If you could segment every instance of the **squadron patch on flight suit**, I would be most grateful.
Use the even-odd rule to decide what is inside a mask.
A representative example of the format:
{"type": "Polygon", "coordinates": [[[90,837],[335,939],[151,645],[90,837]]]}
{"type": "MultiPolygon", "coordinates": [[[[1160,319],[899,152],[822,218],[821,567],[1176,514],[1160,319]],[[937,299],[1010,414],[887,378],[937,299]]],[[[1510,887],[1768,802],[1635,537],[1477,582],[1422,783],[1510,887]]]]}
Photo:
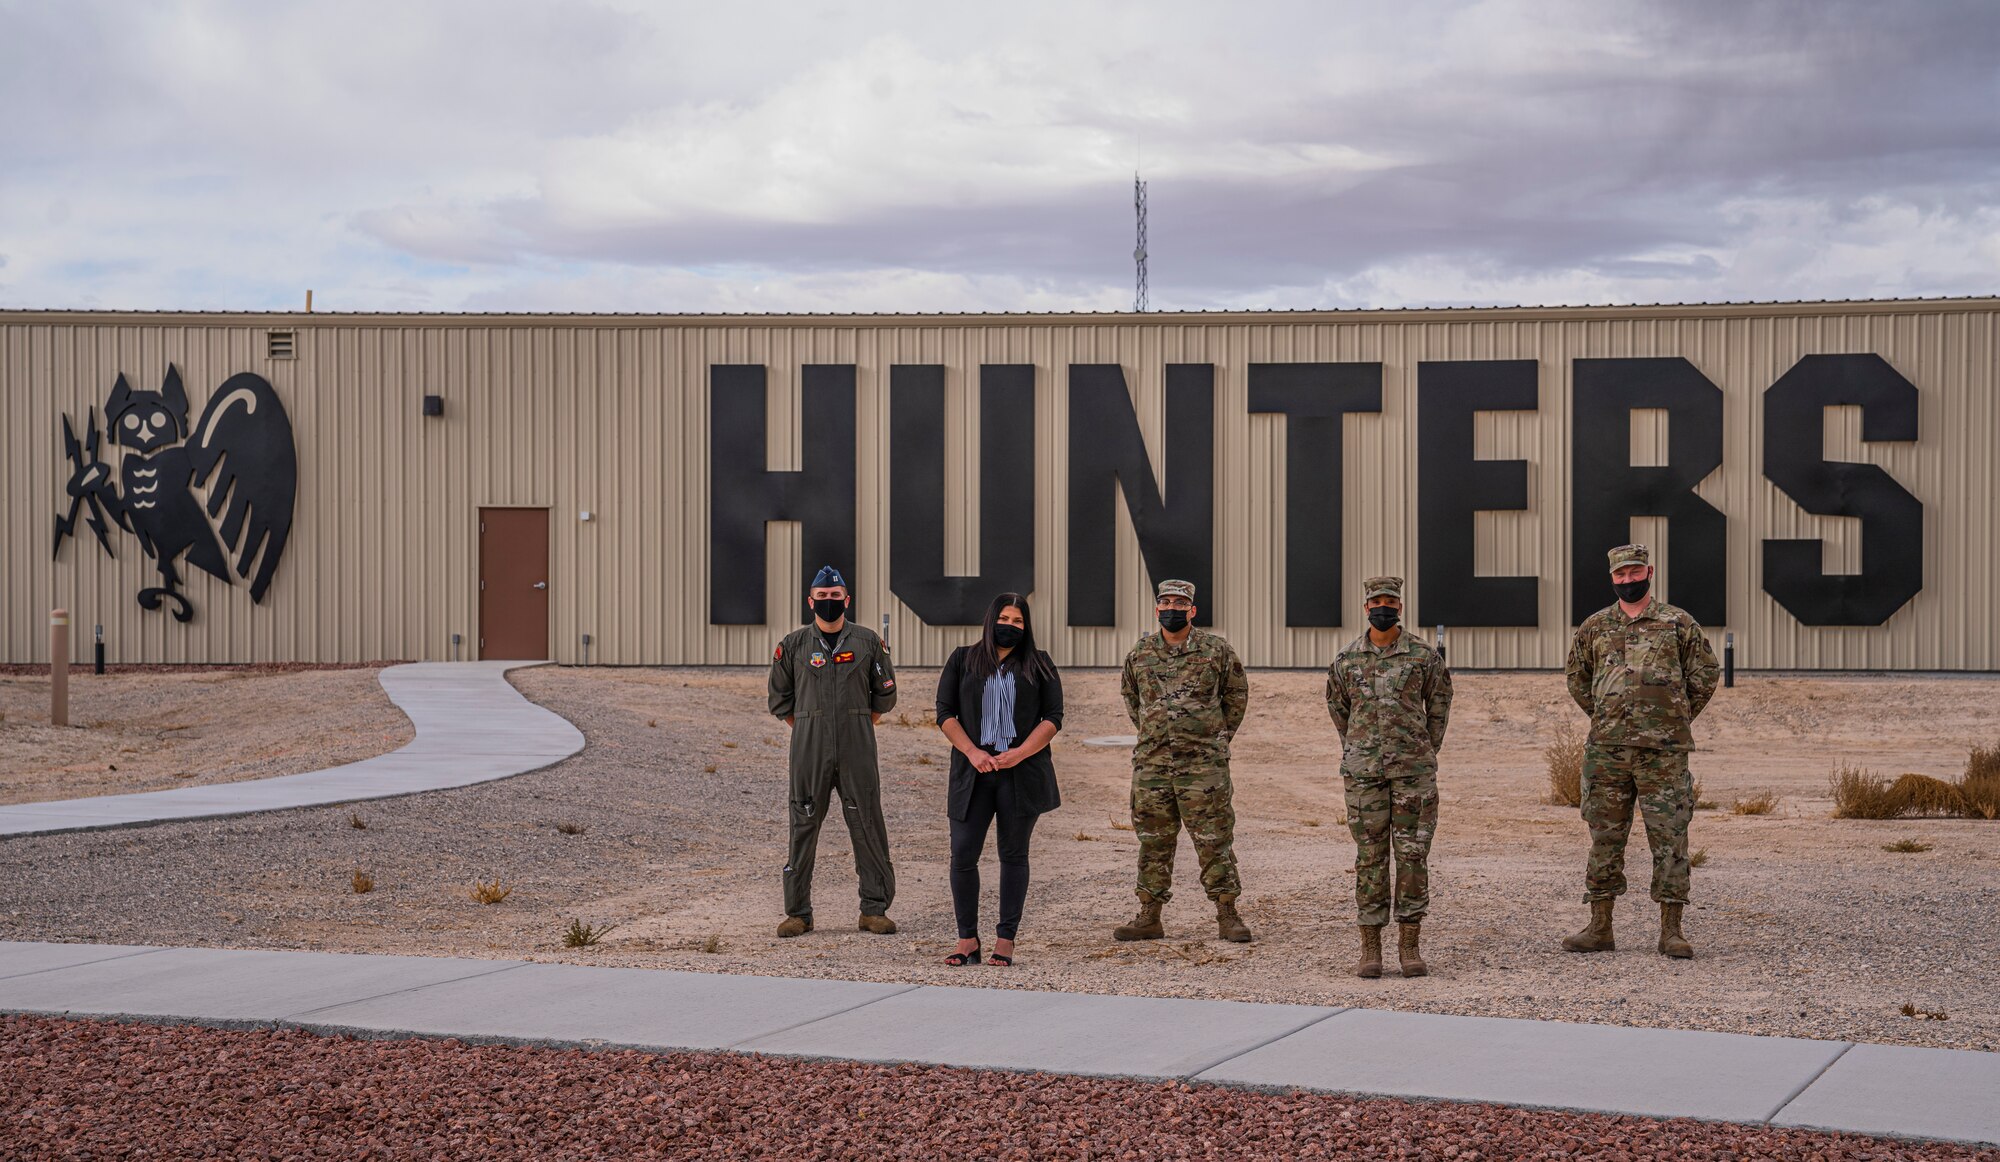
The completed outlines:
{"type": "Polygon", "coordinates": [[[826,663],[826,658],[823,652],[814,651],[810,657],[809,664],[815,668],[822,668],[826,663]]]}

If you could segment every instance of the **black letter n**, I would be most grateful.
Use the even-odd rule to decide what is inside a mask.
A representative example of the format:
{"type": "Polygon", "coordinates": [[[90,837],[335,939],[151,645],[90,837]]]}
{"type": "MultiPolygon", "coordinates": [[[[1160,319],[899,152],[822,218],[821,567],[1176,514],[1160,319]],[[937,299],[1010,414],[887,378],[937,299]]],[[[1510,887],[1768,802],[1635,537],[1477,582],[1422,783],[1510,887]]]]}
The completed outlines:
{"type": "Polygon", "coordinates": [[[712,624],[759,625],[766,621],[766,523],[798,520],[802,525],[802,572],[796,621],[804,621],[804,595],[815,571],[831,563],[845,575],[851,593],[855,587],[856,378],[854,365],[807,365],[802,368],[802,468],[798,471],[766,471],[767,422],[766,371],[764,365],[712,365],[710,401],[710,620],[712,624]]]}

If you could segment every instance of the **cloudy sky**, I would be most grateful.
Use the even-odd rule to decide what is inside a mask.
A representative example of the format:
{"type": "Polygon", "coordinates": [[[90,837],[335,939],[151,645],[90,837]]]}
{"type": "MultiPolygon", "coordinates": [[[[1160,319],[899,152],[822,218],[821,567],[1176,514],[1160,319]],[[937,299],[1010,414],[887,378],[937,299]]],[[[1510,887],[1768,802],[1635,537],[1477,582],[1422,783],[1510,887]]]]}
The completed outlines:
{"type": "Polygon", "coordinates": [[[910,311],[1130,309],[1134,167],[1149,179],[1152,306],[1157,310],[1880,297],[2000,294],[2000,3],[1758,2],[1193,3],[727,3],[119,3],[0,0],[0,307],[272,309],[315,303],[332,310],[910,311]]]}

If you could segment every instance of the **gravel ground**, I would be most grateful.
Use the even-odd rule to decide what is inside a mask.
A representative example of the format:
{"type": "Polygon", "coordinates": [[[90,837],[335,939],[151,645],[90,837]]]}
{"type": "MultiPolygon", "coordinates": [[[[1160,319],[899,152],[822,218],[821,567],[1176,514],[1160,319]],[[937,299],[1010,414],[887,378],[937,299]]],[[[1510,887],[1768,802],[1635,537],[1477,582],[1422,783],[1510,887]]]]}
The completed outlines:
{"type": "MultiPolygon", "coordinates": [[[[802,939],[778,941],[785,774],[782,728],[764,715],[761,670],[536,669],[513,675],[528,696],[579,723],[587,751],[547,770],[487,785],[376,803],[98,833],[0,840],[0,937],[502,957],[763,974],[1363,1006],[1999,1050],[2000,824],[1968,821],[1847,822],[1830,820],[1825,777],[1835,760],[1859,761],[1881,772],[1956,775],[1972,742],[2000,737],[2000,680],[1747,676],[1703,717],[1695,772],[1719,803],[1766,790],[1782,796],[1772,816],[1700,812],[1693,845],[1706,851],[1687,925],[1699,957],[1679,963],[1655,955],[1643,840],[1637,840],[1618,953],[1586,957],[1560,952],[1556,941],[1578,925],[1586,834],[1575,810],[1542,805],[1543,748],[1558,725],[1579,720],[1556,675],[1462,675],[1444,769],[1425,980],[1355,980],[1351,857],[1317,673],[1258,671],[1236,758],[1244,911],[1259,940],[1245,947],[1218,942],[1185,842],[1167,942],[1117,945],[1108,930],[1131,913],[1135,839],[1124,829],[1128,756],[1076,743],[1125,729],[1111,671],[1069,673],[1070,720],[1057,759],[1066,806],[1040,823],[1018,967],[949,969],[937,962],[951,948],[941,736],[919,720],[936,672],[909,671],[907,717],[881,729],[886,808],[898,867],[897,937],[855,932],[852,857],[837,825],[821,836],[818,931],[802,939]],[[571,918],[618,925],[599,947],[566,950],[557,937],[571,918]],[[466,885],[498,878],[514,891],[497,906],[473,904],[466,885]],[[1890,854],[1881,845],[1911,835],[1935,845],[1928,853],[1890,854]],[[349,883],[357,868],[373,875],[375,890],[357,896],[349,883]]],[[[993,864],[988,856],[986,923],[992,922],[993,864]]]]}
{"type": "Polygon", "coordinates": [[[291,1031],[235,1031],[0,1016],[0,1149],[14,1159],[176,1158],[281,1159],[503,1158],[1082,1159],[1617,1159],[1626,1162],[1717,1159],[1997,1159],[2000,1150],[1700,1122],[1531,1111],[1508,1108],[1029,1074],[700,1054],[660,1055],[464,1045],[454,1041],[364,1041],[291,1031]]]}
{"type": "Polygon", "coordinates": [[[113,667],[101,677],[84,668],[71,670],[70,728],[50,726],[47,667],[9,667],[0,671],[0,804],[126,793],[281,776],[359,760],[399,748],[414,736],[410,723],[380,688],[380,662],[363,667],[256,666],[187,668],[113,667]]]}

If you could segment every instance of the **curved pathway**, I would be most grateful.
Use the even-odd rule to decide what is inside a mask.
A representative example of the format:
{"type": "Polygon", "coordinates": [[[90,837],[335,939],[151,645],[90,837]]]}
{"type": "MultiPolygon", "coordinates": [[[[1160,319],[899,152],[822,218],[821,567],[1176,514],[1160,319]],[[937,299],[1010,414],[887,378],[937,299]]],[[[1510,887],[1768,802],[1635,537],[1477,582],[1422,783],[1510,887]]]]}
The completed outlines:
{"type": "Polygon", "coordinates": [[[416,738],[394,752],[343,766],[280,777],[139,793],[0,806],[0,836],[91,830],[359,801],[464,786],[513,776],[548,766],[582,750],[585,739],[569,721],[525,699],[504,679],[507,671],[540,662],[409,663],[384,669],[379,679],[388,696],[412,721],[416,738]]]}

